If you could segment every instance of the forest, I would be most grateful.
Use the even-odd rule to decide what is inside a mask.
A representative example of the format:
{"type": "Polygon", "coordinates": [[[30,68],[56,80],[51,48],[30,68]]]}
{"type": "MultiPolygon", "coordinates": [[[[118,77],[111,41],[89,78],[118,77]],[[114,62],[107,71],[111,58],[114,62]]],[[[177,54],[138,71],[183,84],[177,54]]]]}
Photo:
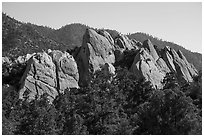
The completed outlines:
{"type": "Polygon", "coordinates": [[[194,77],[194,82],[181,85],[173,73],[168,73],[163,81],[164,86],[163,89],[153,89],[149,82],[147,82],[143,79],[138,80],[133,73],[129,72],[126,68],[116,67],[116,75],[103,75],[103,73],[99,71],[89,76],[91,80],[89,84],[79,89],[67,89],[64,94],[60,94],[54,101],[53,103],[49,103],[45,93],[43,98],[39,100],[34,100],[30,102],[19,100],[17,90],[18,86],[16,85],[12,87],[5,84],[3,85],[2,108],[2,128],[3,134],[28,135],[95,135],[175,135],[202,134],[202,73],[200,72],[198,76],[194,77]]]}

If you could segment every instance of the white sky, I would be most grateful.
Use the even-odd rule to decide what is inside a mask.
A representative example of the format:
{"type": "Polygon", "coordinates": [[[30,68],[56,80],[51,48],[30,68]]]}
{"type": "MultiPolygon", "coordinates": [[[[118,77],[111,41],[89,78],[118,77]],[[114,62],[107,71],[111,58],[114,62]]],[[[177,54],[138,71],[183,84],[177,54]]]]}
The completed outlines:
{"type": "Polygon", "coordinates": [[[126,3],[122,2],[114,3],[59,3],[55,2],[45,3],[16,3],[10,2],[8,3],[2,3],[2,10],[9,15],[20,21],[33,23],[39,25],[45,25],[54,28],[59,28],[67,24],[74,23],[80,23],[88,25],[92,27],[101,28],[105,28],[114,29],[125,34],[139,31],[147,33],[162,39],[176,43],[192,51],[202,53],[202,6],[201,2],[193,3],[166,3],[157,3],[159,2],[152,3],[148,2],[142,3],[134,2],[136,3],[126,3]]]}

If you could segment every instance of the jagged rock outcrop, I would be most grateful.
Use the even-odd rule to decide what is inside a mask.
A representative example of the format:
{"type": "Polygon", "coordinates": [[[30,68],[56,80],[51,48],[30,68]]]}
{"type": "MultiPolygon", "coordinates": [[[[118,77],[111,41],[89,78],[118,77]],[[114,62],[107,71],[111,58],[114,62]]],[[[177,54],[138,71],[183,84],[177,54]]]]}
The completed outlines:
{"type": "Polygon", "coordinates": [[[60,51],[52,51],[49,55],[45,52],[38,53],[31,57],[28,61],[28,63],[26,69],[20,82],[21,86],[19,93],[19,98],[22,99],[26,99],[29,101],[34,99],[39,98],[44,94],[47,94],[50,101],[52,101],[55,97],[61,93],[63,93],[65,89],[70,88],[78,88],[78,79],[79,77],[76,63],[72,56],[67,53],[63,53],[60,51]]]}
{"type": "Polygon", "coordinates": [[[181,81],[185,80],[183,81],[192,82],[193,80],[193,78],[192,78],[188,69],[188,67],[185,63],[183,59],[182,60],[174,49],[171,49],[172,56],[173,58],[173,62],[175,66],[176,70],[176,74],[177,74],[179,80],[181,81]]]}
{"type": "Polygon", "coordinates": [[[193,80],[193,78],[192,77],[197,75],[198,73],[194,66],[188,62],[184,55],[183,54],[180,50],[177,52],[173,49],[167,46],[166,46],[163,51],[162,56],[168,67],[171,71],[171,72],[175,72],[180,82],[192,82],[193,80]]]}
{"type": "Polygon", "coordinates": [[[140,78],[145,77],[145,80],[150,81],[153,87],[157,88],[161,88],[162,86],[162,84],[161,83],[165,75],[158,69],[155,63],[155,61],[153,57],[143,48],[141,48],[136,56],[135,55],[134,61],[130,69],[130,71],[137,75],[139,79],[140,78]]]}
{"type": "Polygon", "coordinates": [[[137,75],[138,75],[138,78],[144,77],[146,79],[144,80],[150,81],[153,87],[158,88],[162,88],[163,85],[162,84],[163,78],[165,77],[166,73],[170,72],[170,70],[163,58],[159,57],[159,56],[153,45],[150,40],[145,40],[143,43],[142,47],[139,51],[135,57],[132,65],[130,69],[130,71],[131,71],[137,75]]]}
{"type": "Polygon", "coordinates": [[[106,63],[110,63],[110,64],[115,62],[115,56],[113,50],[114,50],[114,46],[111,44],[107,38],[97,33],[95,30],[91,29],[87,29],[85,34],[84,35],[83,42],[79,52],[76,58],[77,63],[78,65],[80,77],[80,83],[84,83],[88,82],[87,77],[88,79],[89,72],[95,72],[96,70],[100,70],[102,65],[103,65],[106,63]]]}
{"type": "Polygon", "coordinates": [[[171,51],[170,47],[166,46],[163,51],[162,57],[166,63],[168,67],[171,71],[172,72],[176,72],[176,70],[173,62],[173,58],[170,53],[171,53],[171,51]]]}
{"type": "Polygon", "coordinates": [[[143,43],[143,47],[146,49],[147,49],[148,52],[154,59],[155,60],[159,59],[159,57],[153,45],[149,39],[147,41],[146,39],[143,43]]]}
{"type": "Polygon", "coordinates": [[[158,88],[162,87],[161,83],[166,73],[170,72],[174,72],[177,76],[180,82],[192,82],[193,80],[193,76],[197,75],[197,71],[193,65],[188,62],[182,52],[179,49],[178,53],[173,49],[167,46],[162,50],[160,52],[160,57],[158,54],[150,40],[147,40],[143,42],[143,48],[140,49],[138,54],[135,56],[134,61],[130,69],[130,71],[134,72],[139,77],[143,77],[148,81],[150,81],[153,86],[158,88]]]}
{"type": "Polygon", "coordinates": [[[187,67],[188,70],[191,76],[192,77],[198,74],[198,72],[194,66],[192,65],[194,64],[189,63],[186,58],[180,50],[177,51],[179,52],[177,52],[179,56],[184,62],[187,67]]]}
{"type": "Polygon", "coordinates": [[[161,57],[156,60],[156,65],[159,70],[161,70],[161,72],[165,74],[169,72],[170,72],[170,70],[167,65],[165,61],[164,61],[161,57]]]}

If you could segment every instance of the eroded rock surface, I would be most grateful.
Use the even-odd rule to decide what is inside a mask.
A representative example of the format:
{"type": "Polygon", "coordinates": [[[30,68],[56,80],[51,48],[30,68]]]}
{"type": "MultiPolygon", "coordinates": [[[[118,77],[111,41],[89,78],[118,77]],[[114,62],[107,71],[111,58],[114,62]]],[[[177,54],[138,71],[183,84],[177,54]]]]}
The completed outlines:
{"type": "Polygon", "coordinates": [[[146,50],[147,48],[148,53],[155,59],[153,60],[157,60],[159,57],[153,45],[149,39],[147,40],[146,40],[143,42],[143,46],[146,50]]]}
{"type": "Polygon", "coordinates": [[[19,98],[21,99],[25,99],[32,100],[38,98],[40,98],[43,94],[47,94],[51,102],[55,97],[61,93],[63,93],[65,89],[74,88],[78,88],[78,81],[79,77],[76,63],[72,56],[67,53],[63,53],[60,51],[53,51],[48,54],[45,52],[38,53],[31,57],[28,62],[26,69],[22,78],[21,77],[20,85],[21,83],[21,88],[19,92],[19,98]]]}
{"type": "Polygon", "coordinates": [[[190,68],[190,65],[186,64],[183,59],[182,60],[174,49],[171,49],[171,51],[173,58],[173,62],[175,66],[176,70],[176,73],[179,79],[179,80],[183,81],[192,82],[193,80],[193,79],[190,74],[190,71],[187,69],[190,68]]]}
{"type": "Polygon", "coordinates": [[[106,63],[110,63],[110,64],[115,62],[114,47],[107,38],[102,35],[98,34],[95,30],[91,29],[87,29],[83,39],[83,43],[77,56],[76,59],[78,65],[80,77],[80,82],[84,83],[89,81],[87,80],[90,73],[90,72],[94,72],[93,73],[97,70],[100,70],[102,65],[103,66],[106,63]]]}
{"type": "Polygon", "coordinates": [[[130,69],[130,71],[137,75],[139,79],[140,78],[145,77],[145,80],[150,81],[153,86],[153,87],[157,88],[161,88],[162,86],[162,84],[161,83],[165,75],[162,73],[160,71],[157,67],[155,63],[154,58],[143,48],[141,48],[138,54],[135,56],[134,61],[130,69]]]}
{"type": "Polygon", "coordinates": [[[160,52],[160,57],[158,54],[150,40],[143,41],[143,45],[138,54],[135,56],[134,61],[130,69],[130,71],[134,72],[139,77],[143,77],[148,81],[150,81],[153,86],[158,88],[162,88],[161,82],[162,82],[165,75],[170,72],[174,72],[181,83],[184,82],[192,82],[193,80],[193,76],[197,75],[197,71],[193,65],[188,62],[183,54],[180,50],[177,52],[173,49],[167,46],[160,52]]]}

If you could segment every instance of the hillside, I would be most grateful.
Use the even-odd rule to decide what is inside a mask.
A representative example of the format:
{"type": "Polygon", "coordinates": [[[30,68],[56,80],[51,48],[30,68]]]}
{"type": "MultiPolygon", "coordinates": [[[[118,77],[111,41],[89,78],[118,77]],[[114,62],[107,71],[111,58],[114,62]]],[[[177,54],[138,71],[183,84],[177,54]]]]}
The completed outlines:
{"type": "Polygon", "coordinates": [[[41,34],[41,32],[37,31],[30,23],[28,24],[20,22],[10,17],[5,14],[2,14],[2,55],[4,56],[17,57],[21,55],[26,55],[24,54],[36,52],[49,49],[59,49],[63,50],[67,47],[63,44],[58,43],[53,40],[48,38],[41,34]]]}
{"type": "Polygon", "coordinates": [[[48,36],[48,37],[53,39],[59,42],[61,41],[64,44],[69,45],[69,49],[70,47],[71,49],[76,47],[80,47],[82,43],[83,36],[87,28],[89,28],[88,26],[76,23],[77,24],[72,24],[64,26],[57,30],[56,29],[54,33],[50,33],[48,36]]]}
{"type": "Polygon", "coordinates": [[[136,33],[128,35],[128,36],[130,39],[134,39],[141,42],[145,41],[146,39],[150,39],[150,41],[160,49],[165,48],[163,47],[168,46],[176,50],[177,52],[177,50],[181,50],[189,62],[193,64],[198,70],[201,70],[202,68],[202,55],[200,53],[192,52],[188,50],[181,46],[171,42],[164,41],[160,39],[154,37],[150,35],[143,33],[139,32],[137,33],[136,33]]]}

